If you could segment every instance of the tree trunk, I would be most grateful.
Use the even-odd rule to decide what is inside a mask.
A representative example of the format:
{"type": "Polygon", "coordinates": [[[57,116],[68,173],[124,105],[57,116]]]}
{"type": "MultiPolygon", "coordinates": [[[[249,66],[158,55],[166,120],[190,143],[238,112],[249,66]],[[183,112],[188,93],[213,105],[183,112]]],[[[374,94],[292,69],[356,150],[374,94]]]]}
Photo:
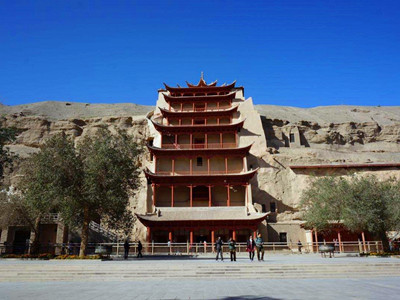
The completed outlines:
{"type": "Polygon", "coordinates": [[[383,249],[386,252],[390,251],[389,250],[389,243],[386,233],[386,231],[383,232],[379,234],[379,235],[382,241],[383,249]]]}
{"type": "Polygon", "coordinates": [[[89,228],[90,218],[89,209],[90,208],[86,207],[84,209],[84,216],[82,228],[81,237],[81,243],[79,256],[82,257],[86,255],[87,246],[88,242],[89,228]]]}
{"type": "Polygon", "coordinates": [[[31,254],[39,254],[40,250],[40,244],[39,240],[40,236],[40,231],[41,215],[40,215],[36,217],[33,230],[35,234],[34,235],[34,240],[32,241],[31,250],[31,254]]]}

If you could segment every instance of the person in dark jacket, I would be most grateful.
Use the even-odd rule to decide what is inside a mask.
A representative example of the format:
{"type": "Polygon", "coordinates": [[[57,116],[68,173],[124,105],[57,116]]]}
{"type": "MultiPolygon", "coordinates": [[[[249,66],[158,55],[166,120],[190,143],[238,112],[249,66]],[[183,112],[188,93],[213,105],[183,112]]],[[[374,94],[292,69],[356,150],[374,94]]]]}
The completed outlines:
{"type": "Polygon", "coordinates": [[[232,239],[234,238],[230,238],[229,243],[228,242],[230,253],[230,257],[231,261],[236,261],[236,244],[235,240],[232,239]]]}
{"type": "Polygon", "coordinates": [[[256,248],[257,252],[258,261],[263,261],[264,259],[264,255],[263,240],[260,233],[259,233],[255,241],[256,248]]]}
{"type": "Polygon", "coordinates": [[[129,243],[128,239],[126,239],[124,245],[124,258],[125,260],[128,259],[129,251],[130,246],[129,243]]]}
{"type": "Polygon", "coordinates": [[[248,241],[247,242],[247,246],[246,251],[249,252],[249,257],[251,261],[253,261],[255,253],[254,254],[255,250],[255,243],[252,237],[253,236],[250,236],[248,241]]]}
{"type": "Polygon", "coordinates": [[[142,253],[141,252],[143,247],[141,242],[139,239],[137,247],[138,251],[137,258],[142,257],[143,257],[142,253]]]}
{"type": "Polygon", "coordinates": [[[216,251],[217,253],[216,258],[217,262],[220,254],[221,257],[221,261],[223,261],[223,249],[222,251],[223,242],[221,238],[222,237],[218,237],[218,238],[215,244],[216,251]]]}

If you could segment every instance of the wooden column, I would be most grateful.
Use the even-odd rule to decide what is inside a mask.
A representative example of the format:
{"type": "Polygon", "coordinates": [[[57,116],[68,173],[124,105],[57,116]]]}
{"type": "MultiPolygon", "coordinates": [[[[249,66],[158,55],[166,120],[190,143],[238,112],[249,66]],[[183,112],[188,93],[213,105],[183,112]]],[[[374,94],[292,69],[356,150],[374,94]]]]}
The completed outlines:
{"type": "Polygon", "coordinates": [[[190,149],[193,149],[193,134],[190,134],[190,149]]]}
{"type": "Polygon", "coordinates": [[[232,232],[232,236],[233,240],[237,241],[236,240],[236,230],[233,230],[232,232]]]}
{"type": "Polygon", "coordinates": [[[172,231],[169,231],[169,239],[172,243],[172,235],[173,235],[172,231]]]}
{"type": "Polygon", "coordinates": [[[364,253],[367,253],[366,243],[364,231],[360,234],[362,235],[363,249],[364,253]]]}
{"type": "Polygon", "coordinates": [[[212,205],[212,198],[211,189],[211,185],[208,186],[209,192],[209,207],[213,206],[212,205]]]}
{"type": "Polygon", "coordinates": [[[180,106],[180,110],[182,113],[183,109],[183,103],[181,103],[180,106]]]}
{"type": "Polygon", "coordinates": [[[193,169],[193,160],[191,157],[190,162],[190,175],[192,175],[193,169]]]}
{"type": "Polygon", "coordinates": [[[249,184],[246,184],[245,189],[245,207],[247,207],[248,203],[248,192],[249,184]]]}
{"type": "Polygon", "coordinates": [[[156,205],[156,197],[155,192],[156,194],[156,188],[154,183],[152,183],[152,206],[155,207],[156,205]]]}
{"type": "Polygon", "coordinates": [[[171,207],[174,207],[174,187],[175,186],[171,185],[171,207]]]}
{"type": "Polygon", "coordinates": [[[226,156],[225,158],[225,171],[227,175],[228,173],[228,160],[226,156]]]}
{"type": "Polygon", "coordinates": [[[194,113],[195,110],[195,103],[193,101],[192,109],[194,113]]]}
{"type": "Polygon", "coordinates": [[[207,167],[208,175],[210,175],[210,159],[208,156],[207,161],[207,167]]]}
{"type": "Polygon", "coordinates": [[[151,243],[151,231],[150,227],[147,227],[147,238],[146,236],[147,243],[151,243]]]}
{"type": "Polygon", "coordinates": [[[156,174],[157,172],[157,160],[156,156],[153,156],[153,157],[155,168],[154,169],[156,174]]]}
{"type": "Polygon", "coordinates": [[[175,175],[175,160],[173,157],[172,162],[172,166],[171,167],[172,171],[172,175],[175,175]]]}
{"type": "Polygon", "coordinates": [[[253,233],[253,239],[255,240],[257,237],[257,229],[255,229],[253,233]]]}
{"type": "Polygon", "coordinates": [[[317,229],[314,229],[314,234],[316,246],[316,251],[318,254],[319,250],[318,237],[317,233],[317,229]]]}
{"type": "Polygon", "coordinates": [[[339,230],[338,232],[338,240],[339,248],[339,252],[342,253],[342,249],[341,234],[339,230]]]}
{"type": "Polygon", "coordinates": [[[205,133],[205,144],[204,148],[207,149],[208,149],[208,135],[209,134],[205,133]]]}
{"type": "Polygon", "coordinates": [[[222,148],[223,144],[223,137],[221,132],[220,134],[220,148],[222,148]]]}
{"type": "Polygon", "coordinates": [[[190,190],[190,207],[193,207],[193,185],[191,185],[189,186],[190,190]]]}
{"type": "Polygon", "coordinates": [[[175,134],[174,142],[175,146],[176,149],[178,146],[178,134],[175,134]]]}
{"type": "Polygon", "coordinates": [[[238,133],[236,132],[234,133],[235,139],[235,147],[238,147],[238,142],[237,144],[238,138],[238,133]]]}
{"type": "Polygon", "coordinates": [[[230,185],[227,185],[227,205],[229,208],[230,204],[230,185]]]}
{"type": "Polygon", "coordinates": [[[212,249],[214,249],[215,239],[215,232],[213,229],[211,232],[211,237],[212,249]]]}
{"type": "Polygon", "coordinates": [[[193,232],[191,229],[190,234],[190,244],[193,244],[193,232]]]}

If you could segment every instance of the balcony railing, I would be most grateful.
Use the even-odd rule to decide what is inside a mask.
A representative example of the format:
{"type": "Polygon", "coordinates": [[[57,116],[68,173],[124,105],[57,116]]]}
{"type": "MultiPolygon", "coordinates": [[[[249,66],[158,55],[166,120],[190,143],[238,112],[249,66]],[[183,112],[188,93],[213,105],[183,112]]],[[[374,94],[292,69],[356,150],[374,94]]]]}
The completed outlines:
{"type": "Polygon", "coordinates": [[[232,174],[236,174],[241,173],[245,170],[241,169],[232,169],[227,171],[225,170],[216,170],[218,171],[213,170],[207,171],[208,170],[202,171],[191,171],[193,172],[187,171],[174,171],[176,172],[168,171],[156,171],[157,176],[158,175],[171,176],[179,176],[198,175],[217,175],[232,174]]]}
{"type": "Polygon", "coordinates": [[[163,144],[162,147],[164,149],[214,149],[231,148],[235,148],[237,147],[236,143],[209,143],[207,144],[163,144]]]}
{"type": "Polygon", "coordinates": [[[212,108],[208,107],[207,109],[204,107],[196,107],[195,106],[194,111],[192,107],[188,108],[183,108],[182,110],[178,109],[174,109],[171,111],[176,112],[208,112],[223,111],[227,109],[229,109],[233,106],[225,105],[223,106],[218,107],[220,108],[212,108]]]}

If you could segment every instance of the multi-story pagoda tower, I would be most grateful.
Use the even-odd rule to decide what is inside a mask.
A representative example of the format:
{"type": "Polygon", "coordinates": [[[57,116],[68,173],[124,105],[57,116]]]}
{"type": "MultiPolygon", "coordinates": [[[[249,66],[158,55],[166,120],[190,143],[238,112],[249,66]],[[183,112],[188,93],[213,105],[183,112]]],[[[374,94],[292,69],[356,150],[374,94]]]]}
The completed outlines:
{"type": "Polygon", "coordinates": [[[171,87],[165,84],[165,89],[159,91],[157,107],[150,120],[155,130],[154,139],[147,145],[152,157],[153,167],[144,172],[152,189],[148,201],[147,213],[137,217],[147,228],[147,241],[164,242],[170,241],[195,243],[201,241],[214,242],[218,235],[226,239],[230,237],[242,242],[257,231],[258,224],[265,219],[266,214],[254,212],[249,180],[256,174],[257,169],[248,169],[246,156],[251,148],[251,144],[241,144],[240,135],[244,122],[238,109],[243,99],[243,87],[235,87],[235,82],[228,85],[216,86],[217,82],[207,84],[202,77],[197,85],[187,83],[187,87],[171,87]]]}

